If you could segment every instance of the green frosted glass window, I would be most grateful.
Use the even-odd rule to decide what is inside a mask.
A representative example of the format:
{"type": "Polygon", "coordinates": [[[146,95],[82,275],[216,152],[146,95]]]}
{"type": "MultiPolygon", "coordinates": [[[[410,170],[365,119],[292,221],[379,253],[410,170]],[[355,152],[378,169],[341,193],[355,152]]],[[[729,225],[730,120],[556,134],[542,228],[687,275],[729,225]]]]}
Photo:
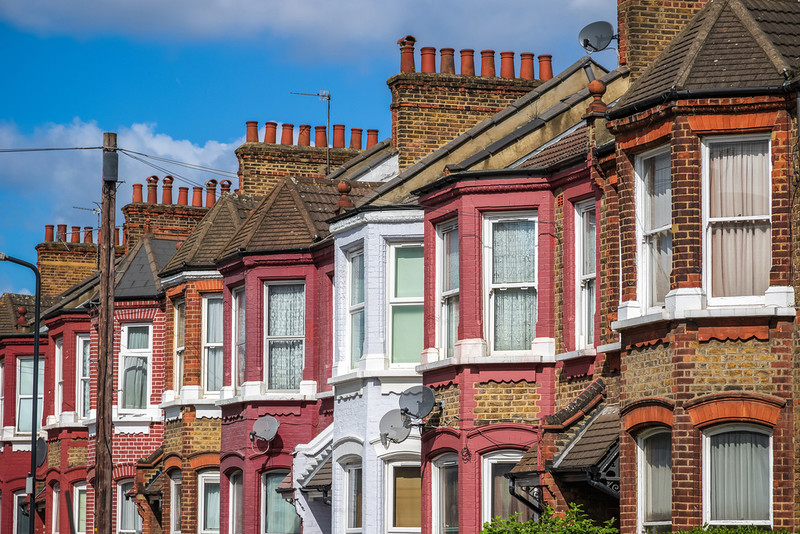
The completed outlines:
{"type": "Polygon", "coordinates": [[[423,305],[424,283],[424,262],[423,247],[419,245],[398,245],[391,248],[391,278],[389,301],[389,317],[391,333],[390,348],[392,363],[407,364],[419,363],[423,347],[423,305]]]}

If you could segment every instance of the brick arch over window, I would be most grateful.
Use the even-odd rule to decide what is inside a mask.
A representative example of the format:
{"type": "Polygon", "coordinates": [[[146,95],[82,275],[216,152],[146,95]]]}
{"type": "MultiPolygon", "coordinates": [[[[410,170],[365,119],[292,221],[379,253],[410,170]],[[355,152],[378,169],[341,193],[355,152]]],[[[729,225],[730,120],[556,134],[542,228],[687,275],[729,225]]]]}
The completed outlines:
{"type": "Polygon", "coordinates": [[[621,413],[625,430],[630,433],[638,431],[650,426],[662,425],[672,427],[674,418],[674,405],[665,399],[652,397],[654,398],[647,398],[639,399],[628,404],[621,409],[621,413]]]}
{"type": "Polygon", "coordinates": [[[684,404],[684,408],[689,415],[694,426],[701,429],[713,425],[736,422],[746,422],[760,424],[773,427],[777,424],[781,409],[785,406],[786,401],[780,398],[764,395],[739,392],[726,392],[699,397],[684,404]]]}

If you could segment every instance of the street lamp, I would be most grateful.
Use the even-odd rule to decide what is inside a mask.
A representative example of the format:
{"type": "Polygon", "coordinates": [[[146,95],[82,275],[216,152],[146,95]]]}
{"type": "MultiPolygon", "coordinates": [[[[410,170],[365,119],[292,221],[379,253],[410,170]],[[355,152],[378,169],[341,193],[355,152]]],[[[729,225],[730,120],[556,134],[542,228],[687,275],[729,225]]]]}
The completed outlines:
{"type": "Polygon", "coordinates": [[[33,378],[32,418],[31,433],[31,470],[26,481],[26,491],[29,495],[29,534],[34,534],[35,483],[38,424],[37,418],[38,404],[39,335],[41,284],[40,272],[36,266],[28,262],[0,253],[0,261],[6,261],[27,267],[35,273],[35,308],[34,331],[33,378]]]}

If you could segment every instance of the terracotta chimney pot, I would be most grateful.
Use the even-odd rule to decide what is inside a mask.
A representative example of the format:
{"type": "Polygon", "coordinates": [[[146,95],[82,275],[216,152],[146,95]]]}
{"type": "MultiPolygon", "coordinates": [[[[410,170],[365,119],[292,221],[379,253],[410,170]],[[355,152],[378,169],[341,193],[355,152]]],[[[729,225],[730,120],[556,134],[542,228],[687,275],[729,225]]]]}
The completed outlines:
{"type": "Polygon", "coordinates": [[[520,69],[520,78],[527,80],[534,80],[534,53],[521,53],[520,56],[521,60],[520,69]]]}
{"type": "Polygon", "coordinates": [[[159,180],[157,176],[153,175],[147,179],[148,186],[147,195],[147,202],[155,204],[158,203],[157,196],[157,184],[159,180]]]}
{"type": "Polygon", "coordinates": [[[282,123],[281,142],[282,145],[293,145],[293,131],[294,125],[289,123],[282,123]]]}
{"type": "Polygon", "coordinates": [[[174,179],[170,174],[164,177],[162,184],[162,204],[173,204],[172,195],[172,186],[174,179]]]}
{"type": "Polygon", "coordinates": [[[409,35],[397,41],[401,49],[401,73],[411,73],[415,72],[414,59],[414,45],[416,40],[413,36],[409,35]]]}
{"type": "Polygon", "coordinates": [[[460,49],[461,61],[461,65],[460,74],[464,75],[475,76],[474,55],[474,49],[460,49]]]}
{"type": "Polygon", "coordinates": [[[226,179],[227,180],[222,180],[220,183],[221,187],[220,196],[224,193],[229,193],[232,183],[231,181],[226,179]]]}
{"type": "Polygon", "coordinates": [[[251,142],[253,143],[258,142],[258,121],[246,121],[246,142],[251,142]]]}
{"type": "Polygon", "coordinates": [[[202,187],[193,187],[193,192],[192,207],[202,207],[202,187]]]}
{"type": "Polygon", "coordinates": [[[267,121],[265,127],[265,132],[264,143],[276,144],[276,137],[277,123],[273,121],[267,121]]]}
{"type": "Polygon", "coordinates": [[[435,47],[422,47],[420,51],[421,51],[421,72],[426,73],[436,73],[435,62],[435,53],[436,51],[435,47]]]}
{"type": "Polygon", "coordinates": [[[66,241],[67,235],[67,225],[65,224],[59,224],[58,226],[57,224],[57,229],[56,240],[59,241],[66,241]]]}
{"type": "Polygon", "coordinates": [[[327,137],[326,126],[315,126],[315,147],[328,147],[327,141],[327,137]]]}
{"type": "Polygon", "coordinates": [[[71,229],[71,237],[70,241],[73,243],[80,243],[80,234],[81,228],[78,226],[72,226],[71,229]]]}
{"type": "Polygon", "coordinates": [[[543,81],[549,80],[553,78],[552,63],[552,55],[547,54],[547,55],[538,55],[539,63],[539,78],[543,81]]]}
{"type": "Polygon", "coordinates": [[[378,143],[378,129],[367,129],[367,141],[366,148],[369,149],[373,146],[378,143]]]}
{"type": "Polygon", "coordinates": [[[84,227],[84,243],[92,243],[93,241],[93,228],[89,226],[85,226],[87,227],[84,227]]]}
{"type": "Polygon", "coordinates": [[[215,205],[216,197],[216,187],[218,182],[214,179],[211,179],[206,182],[206,206],[210,208],[215,205]]]}
{"type": "Polygon", "coordinates": [[[345,125],[339,124],[335,124],[333,127],[333,148],[344,148],[345,144],[345,125]]]}
{"type": "Polygon", "coordinates": [[[480,77],[495,77],[495,50],[481,50],[481,70],[480,77]]]}
{"type": "Polygon", "coordinates": [[[188,187],[179,187],[178,200],[178,205],[184,205],[184,206],[188,205],[188,187]]]}
{"type": "Polygon", "coordinates": [[[440,72],[444,74],[455,74],[454,53],[454,48],[442,48],[440,51],[440,72]]]}
{"type": "Polygon", "coordinates": [[[362,150],[362,136],[363,128],[351,128],[351,137],[350,148],[355,149],[362,150]]]}
{"type": "Polygon", "coordinates": [[[139,203],[143,202],[143,184],[133,184],[133,190],[132,203],[139,203]]]}
{"type": "Polygon", "coordinates": [[[311,126],[307,124],[301,124],[299,127],[298,146],[310,146],[310,138],[311,126]]]}
{"type": "Polygon", "coordinates": [[[54,225],[50,224],[49,225],[45,225],[45,242],[53,242],[54,240],[54,225]]]}
{"type": "Polygon", "coordinates": [[[515,78],[514,61],[514,51],[503,51],[500,53],[501,59],[501,78],[513,79],[515,78]]]}

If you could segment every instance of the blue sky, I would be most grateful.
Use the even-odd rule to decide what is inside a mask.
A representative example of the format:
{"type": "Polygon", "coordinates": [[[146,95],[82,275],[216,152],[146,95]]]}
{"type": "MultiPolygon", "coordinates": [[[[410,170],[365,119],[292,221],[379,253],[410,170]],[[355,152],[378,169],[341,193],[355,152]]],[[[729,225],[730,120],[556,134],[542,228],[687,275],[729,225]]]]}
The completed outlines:
{"type": "MultiPolygon", "coordinates": [[[[398,39],[409,34],[417,37],[417,48],[424,46],[497,50],[497,70],[502,49],[518,53],[552,54],[555,73],[585,55],[576,38],[583,25],[601,19],[616,25],[614,0],[545,2],[541,0],[455,0],[388,2],[369,0],[295,0],[288,2],[241,0],[174,1],[146,0],[98,3],[87,0],[0,1],[0,65],[4,80],[0,87],[0,148],[65,147],[95,147],[101,145],[103,131],[115,131],[121,148],[227,171],[236,171],[234,149],[243,142],[246,120],[287,122],[325,125],[325,104],[316,98],[290,95],[291,91],[313,93],[327,89],[332,95],[331,122],[353,127],[378,128],[381,140],[390,136],[390,95],[385,81],[399,71],[398,39]]],[[[100,151],[87,150],[62,152],[0,153],[0,251],[35,263],[35,246],[44,239],[44,225],[97,226],[97,215],[85,210],[100,201],[100,151]]],[[[118,207],[131,200],[131,185],[163,172],[121,156],[118,207]]],[[[0,292],[33,292],[33,278],[27,269],[0,262],[0,292]]],[[[178,178],[176,186],[192,185],[179,177],[198,183],[223,177],[158,162],[178,178]]],[[[616,52],[611,50],[594,55],[607,69],[616,67],[616,52]]]]}

